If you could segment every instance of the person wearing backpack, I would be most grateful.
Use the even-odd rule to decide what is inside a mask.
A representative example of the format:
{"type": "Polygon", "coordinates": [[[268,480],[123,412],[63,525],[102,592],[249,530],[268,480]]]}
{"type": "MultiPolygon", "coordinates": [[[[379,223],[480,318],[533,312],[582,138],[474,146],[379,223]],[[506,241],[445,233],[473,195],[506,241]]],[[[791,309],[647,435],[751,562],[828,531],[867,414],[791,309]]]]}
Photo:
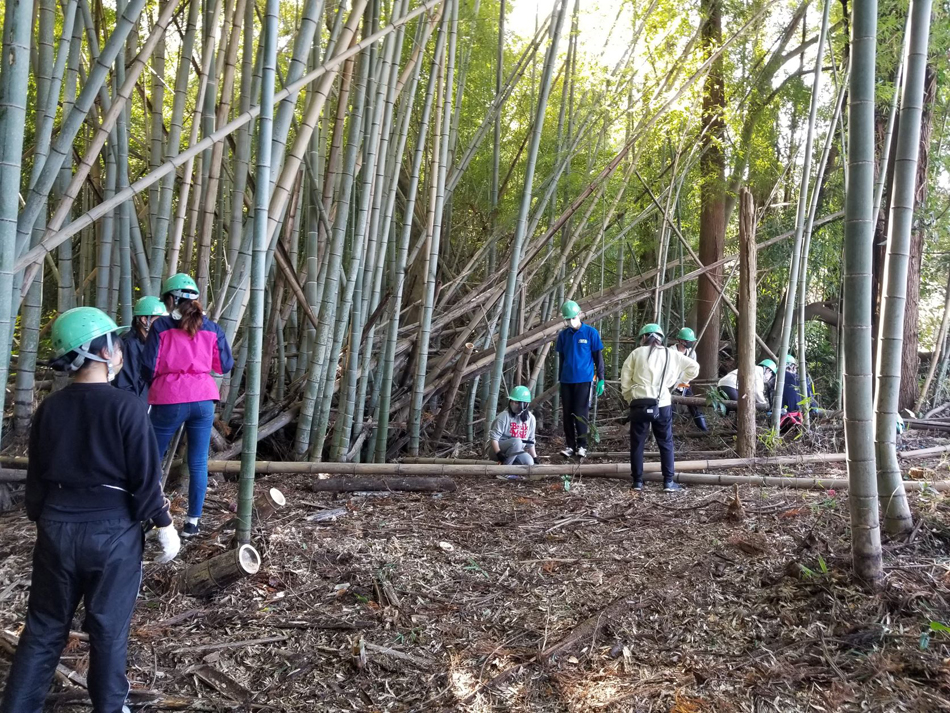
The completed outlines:
{"type": "Polygon", "coordinates": [[[672,433],[672,407],[670,391],[680,380],[690,381],[699,375],[699,365],[695,360],[675,348],[663,346],[664,333],[657,323],[648,323],[639,330],[640,346],[633,351],[624,362],[621,374],[621,390],[623,398],[629,405],[630,428],[631,470],[634,490],[643,490],[643,472],[644,450],[648,434],[652,430],[660,452],[664,492],[675,492],[682,489],[674,480],[675,472],[672,433]]]}

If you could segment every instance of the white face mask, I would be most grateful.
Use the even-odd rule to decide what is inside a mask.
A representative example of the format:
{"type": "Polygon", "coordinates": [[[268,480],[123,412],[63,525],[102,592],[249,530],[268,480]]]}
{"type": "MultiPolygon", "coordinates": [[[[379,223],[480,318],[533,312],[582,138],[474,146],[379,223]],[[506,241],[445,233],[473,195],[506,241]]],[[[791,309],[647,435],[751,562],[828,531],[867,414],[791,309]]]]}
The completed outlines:
{"type": "Polygon", "coordinates": [[[581,325],[581,320],[578,316],[568,321],[572,329],[577,330],[581,325]]]}

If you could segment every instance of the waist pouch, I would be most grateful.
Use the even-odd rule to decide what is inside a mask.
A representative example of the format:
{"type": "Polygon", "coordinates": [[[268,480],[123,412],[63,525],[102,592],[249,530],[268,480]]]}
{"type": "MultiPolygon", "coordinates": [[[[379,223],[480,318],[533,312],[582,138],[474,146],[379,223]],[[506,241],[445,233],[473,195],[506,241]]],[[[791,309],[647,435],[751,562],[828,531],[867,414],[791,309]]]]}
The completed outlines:
{"type": "Polygon", "coordinates": [[[643,398],[641,399],[634,399],[630,402],[629,409],[629,413],[630,421],[634,423],[649,423],[655,421],[659,416],[659,410],[658,399],[654,398],[643,398]]]}

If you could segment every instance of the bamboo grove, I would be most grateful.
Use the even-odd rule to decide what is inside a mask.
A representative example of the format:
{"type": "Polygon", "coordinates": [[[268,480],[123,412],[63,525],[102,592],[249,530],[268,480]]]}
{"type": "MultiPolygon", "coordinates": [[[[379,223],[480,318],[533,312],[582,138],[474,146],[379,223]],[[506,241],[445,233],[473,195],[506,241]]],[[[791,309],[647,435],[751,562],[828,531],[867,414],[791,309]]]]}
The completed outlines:
{"type": "Polygon", "coordinates": [[[752,2],[728,8],[719,0],[680,6],[665,0],[626,0],[592,32],[580,0],[555,0],[531,17],[533,27],[510,27],[511,0],[118,0],[113,7],[85,0],[5,2],[0,102],[0,373],[7,385],[4,444],[26,432],[34,406],[53,380],[43,365],[47,329],[55,315],[80,304],[97,306],[128,325],[135,298],[157,293],[163,277],[180,270],[195,275],[202,303],[233,343],[237,367],[225,380],[213,446],[221,459],[243,454],[243,504],[249,504],[258,440],[289,460],[374,462],[481,440],[507,386],[526,382],[555,424],[557,364],[551,349],[562,301],[575,298],[606,337],[609,370],[615,379],[640,321],[695,326],[703,379],[714,380],[736,337],[737,201],[742,186],[752,193],[758,256],[756,338],[762,355],[808,357],[828,409],[844,401],[851,474],[868,487],[853,490],[854,518],[865,525],[864,554],[879,555],[878,494],[886,528],[900,532],[912,526],[900,481],[892,423],[900,409],[938,409],[948,398],[948,312],[918,306],[950,304],[947,249],[947,8],[919,0],[910,3],[752,2]],[[921,333],[931,346],[925,376],[916,365],[921,333]]]}

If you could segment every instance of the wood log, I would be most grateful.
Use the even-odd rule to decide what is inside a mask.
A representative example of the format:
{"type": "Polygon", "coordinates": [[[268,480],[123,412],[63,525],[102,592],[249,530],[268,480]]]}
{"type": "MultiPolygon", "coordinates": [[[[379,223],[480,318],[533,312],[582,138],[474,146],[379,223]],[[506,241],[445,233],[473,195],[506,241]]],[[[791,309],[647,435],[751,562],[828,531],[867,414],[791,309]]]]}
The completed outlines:
{"type": "Polygon", "coordinates": [[[0,483],[16,483],[25,482],[27,470],[17,470],[4,468],[0,468],[0,483]]]}
{"type": "Polygon", "coordinates": [[[389,491],[416,492],[454,492],[457,488],[455,481],[446,477],[407,477],[399,478],[340,477],[317,480],[311,483],[310,488],[313,492],[336,492],[389,491]]]}
{"type": "Polygon", "coordinates": [[[180,590],[192,596],[208,596],[243,578],[258,573],[261,563],[261,557],[251,545],[244,544],[234,550],[230,550],[210,559],[192,566],[183,572],[178,578],[180,590]]]}

